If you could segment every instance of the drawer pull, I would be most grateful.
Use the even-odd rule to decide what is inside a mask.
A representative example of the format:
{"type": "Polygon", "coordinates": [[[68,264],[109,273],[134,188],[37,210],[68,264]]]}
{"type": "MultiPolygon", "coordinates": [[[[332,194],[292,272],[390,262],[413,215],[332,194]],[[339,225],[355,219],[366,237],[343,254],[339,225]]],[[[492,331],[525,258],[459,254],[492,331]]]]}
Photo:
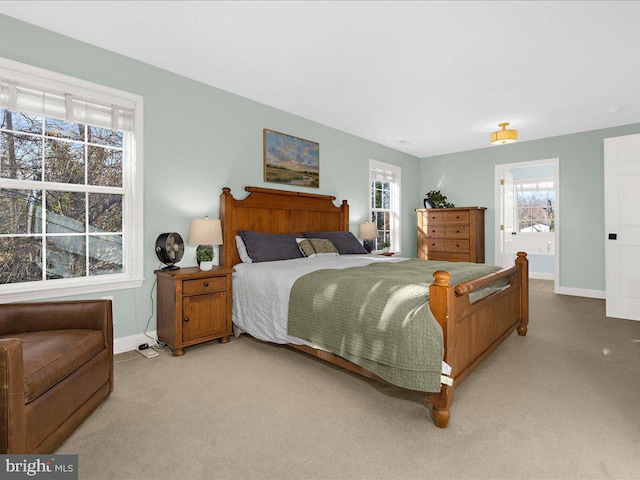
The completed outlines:
{"type": "Polygon", "coordinates": [[[207,287],[209,286],[209,282],[204,282],[204,286],[207,287]]]}
{"type": "Polygon", "coordinates": [[[189,317],[184,317],[184,322],[189,322],[189,317]]]}
{"type": "Polygon", "coordinates": [[[456,233],[460,233],[460,231],[458,230],[456,230],[456,233]]]}
{"type": "Polygon", "coordinates": [[[432,246],[435,246],[435,243],[432,243],[432,246]]]}

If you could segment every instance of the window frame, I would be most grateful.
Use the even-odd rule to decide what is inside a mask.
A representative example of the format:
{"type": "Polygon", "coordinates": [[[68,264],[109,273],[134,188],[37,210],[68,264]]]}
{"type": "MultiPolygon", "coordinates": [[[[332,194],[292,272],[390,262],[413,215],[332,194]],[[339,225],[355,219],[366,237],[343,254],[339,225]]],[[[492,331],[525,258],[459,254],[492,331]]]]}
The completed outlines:
{"type": "MultiPolygon", "coordinates": [[[[390,223],[389,227],[391,250],[396,253],[401,253],[401,167],[396,165],[386,163],[370,159],[369,164],[368,205],[368,222],[373,221],[373,214],[377,212],[389,212],[390,223]],[[378,169],[390,171],[395,179],[390,188],[391,192],[389,209],[379,208],[374,208],[372,204],[372,199],[374,195],[374,169],[378,169]]],[[[377,238],[374,241],[374,249],[378,249],[377,238]]]]}
{"type": "Polygon", "coordinates": [[[514,231],[519,235],[527,236],[534,235],[553,235],[555,231],[556,199],[555,197],[556,191],[555,179],[552,177],[537,177],[535,178],[530,178],[526,179],[514,180],[514,194],[513,201],[514,205],[513,212],[513,224],[516,228],[514,231]],[[530,231],[532,232],[521,231],[519,225],[519,211],[517,195],[518,191],[517,185],[535,183],[537,187],[539,184],[551,182],[551,187],[544,190],[537,189],[535,190],[528,190],[538,192],[542,191],[547,192],[554,192],[554,198],[553,208],[554,216],[554,230],[546,231],[530,231]]]}
{"type": "MultiPolygon", "coordinates": [[[[122,211],[123,221],[122,237],[123,241],[123,273],[6,284],[0,284],[0,303],[87,294],[141,287],[144,280],[143,266],[143,97],[138,95],[0,57],[0,75],[13,81],[27,83],[49,90],[63,92],[104,103],[125,106],[134,110],[133,130],[129,152],[123,154],[123,207],[122,211]]],[[[30,188],[47,189],[51,187],[58,191],[86,191],[86,186],[78,186],[40,181],[9,179],[0,179],[0,188],[30,188]]]]}

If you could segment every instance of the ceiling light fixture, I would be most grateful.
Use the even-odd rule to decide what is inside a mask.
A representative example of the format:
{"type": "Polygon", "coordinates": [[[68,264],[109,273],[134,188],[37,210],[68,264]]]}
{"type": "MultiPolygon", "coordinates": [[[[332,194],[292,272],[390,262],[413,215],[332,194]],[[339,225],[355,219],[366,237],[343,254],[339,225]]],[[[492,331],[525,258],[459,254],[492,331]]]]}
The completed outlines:
{"type": "Polygon", "coordinates": [[[505,144],[512,143],[517,141],[518,134],[517,130],[507,130],[506,128],[509,124],[509,122],[503,122],[498,125],[503,129],[492,133],[491,136],[491,143],[494,145],[500,145],[505,144]]]}

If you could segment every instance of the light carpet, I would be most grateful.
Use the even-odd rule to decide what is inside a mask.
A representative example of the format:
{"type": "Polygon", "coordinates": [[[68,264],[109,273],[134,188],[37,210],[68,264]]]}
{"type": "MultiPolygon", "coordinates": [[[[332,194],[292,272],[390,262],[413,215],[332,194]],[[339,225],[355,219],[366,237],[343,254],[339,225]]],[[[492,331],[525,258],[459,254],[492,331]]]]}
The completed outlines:
{"type": "Polygon", "coordinates": [[[80,479],[455,479],[640,479],[640,323],[604,317],[604,301],[531,291],[530,331],[526,337],[512,335],[457,389],[448,430],[434,427],[422,393],[404,391],[359,377],[291,349],[265,344],[244,336],[225,345],[214,342],[188,348],[184,357],[173,357],[166,351],[151,360],[132,352],[116,356],[114,392],[56,453],[78,453],[80,479]]]}

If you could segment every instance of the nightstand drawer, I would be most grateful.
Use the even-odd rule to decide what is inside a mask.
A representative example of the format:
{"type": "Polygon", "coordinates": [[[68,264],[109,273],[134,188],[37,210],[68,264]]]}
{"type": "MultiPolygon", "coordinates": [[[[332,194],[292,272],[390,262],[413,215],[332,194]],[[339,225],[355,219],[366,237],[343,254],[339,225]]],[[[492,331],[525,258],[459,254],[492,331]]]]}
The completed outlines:
{"type": "Polygon", "coordinates": [[[209,278],[206,278],[183,281],[183,294],[186,295],[202,294],[214,291],[226,290],[227,282],[225,277],[213,277],[209,278]]]}

